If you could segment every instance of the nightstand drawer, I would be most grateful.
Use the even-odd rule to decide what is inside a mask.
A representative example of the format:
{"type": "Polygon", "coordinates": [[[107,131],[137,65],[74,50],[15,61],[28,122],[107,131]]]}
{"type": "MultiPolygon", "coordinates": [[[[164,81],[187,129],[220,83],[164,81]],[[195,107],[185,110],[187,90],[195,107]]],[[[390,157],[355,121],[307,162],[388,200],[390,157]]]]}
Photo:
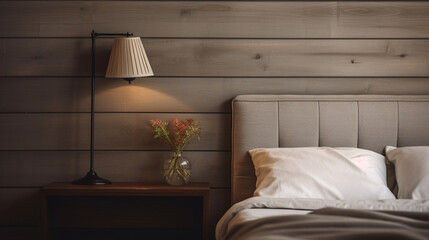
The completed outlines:
{"type": "Polygon", "coordinates": [[[107,186],[79,186],[67,184],[57,184],[46,186],[43,190],[44,196],[45,212],[44,216],[46,239],[135,239],[140,238],[175,239],[179,237],[185,239],[201,239],[208,234],[208,206],[209,188],[208,184],[200,184],[181,186],[169,186],[164,184],[123,183],[107,186]]]}

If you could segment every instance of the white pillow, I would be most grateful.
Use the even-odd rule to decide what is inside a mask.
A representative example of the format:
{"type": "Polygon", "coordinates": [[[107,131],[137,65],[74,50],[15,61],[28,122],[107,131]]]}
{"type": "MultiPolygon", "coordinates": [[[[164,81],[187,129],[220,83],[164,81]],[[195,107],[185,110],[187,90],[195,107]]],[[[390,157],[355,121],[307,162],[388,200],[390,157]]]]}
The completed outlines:
{"type": "Polygon", "coordinates": [[[395,172],[399,190],[398,193],[398,198],[403,199],[429,200],[429,146],[404,147],[400,148],[388,146],[384,149],[388,160],[395,164],[395,172]]]}
{"type": "Polygon", "coordinates": [[[386,184],[386,169],[384,156],[368,150],[353,148],[307,147],[309,148],[262,148],[254,149],[249,151],[253,161],[257,178],[255,196],[293,198],[310,198],[344,200],[364,200],[387,199],[395,199],[394,195],[390,191],[386,184]]]}

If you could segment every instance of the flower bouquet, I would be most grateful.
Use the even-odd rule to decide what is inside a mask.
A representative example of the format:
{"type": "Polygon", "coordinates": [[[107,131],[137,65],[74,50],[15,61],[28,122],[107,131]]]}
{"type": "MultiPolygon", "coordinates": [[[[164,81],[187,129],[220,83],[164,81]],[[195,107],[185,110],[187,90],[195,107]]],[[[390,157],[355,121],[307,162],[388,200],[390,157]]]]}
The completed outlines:
{"type": "Polygon", "coordinates": [[[151,120],[151,124],[153,128],[153,135],[155,139],[158,139],[169,145],[169,146],[173,152],[173,157],[164,162],[164,173],[167,183],[174,185],[183,185],[190,181],[191,173],[190,162],[182,157],[182,151],[189,141],[195,137],[199,140],[201,133],[200,122],[189,119],[183,121],[173,118],[171,123],[171,127],[167,126],[170,124],[166,121],[156,120],[151,120]]]}

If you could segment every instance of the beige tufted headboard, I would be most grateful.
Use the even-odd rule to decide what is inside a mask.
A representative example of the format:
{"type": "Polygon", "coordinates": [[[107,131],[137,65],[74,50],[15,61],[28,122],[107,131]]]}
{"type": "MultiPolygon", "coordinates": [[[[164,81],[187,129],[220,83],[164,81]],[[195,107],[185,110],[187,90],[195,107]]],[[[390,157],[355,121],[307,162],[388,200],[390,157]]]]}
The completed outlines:
{"type": "Polygon", "coordinates": [[[259,147],[309,147],[314,146],[349,147],[357,147],[371,150],[381,153],[386,145],[397,146],[429,145],[429,95],[290,95],[240,95],[233,100],[232,147],[232,204],[253,196],[256,181],[253,164],[247,150],[259,147]]]}

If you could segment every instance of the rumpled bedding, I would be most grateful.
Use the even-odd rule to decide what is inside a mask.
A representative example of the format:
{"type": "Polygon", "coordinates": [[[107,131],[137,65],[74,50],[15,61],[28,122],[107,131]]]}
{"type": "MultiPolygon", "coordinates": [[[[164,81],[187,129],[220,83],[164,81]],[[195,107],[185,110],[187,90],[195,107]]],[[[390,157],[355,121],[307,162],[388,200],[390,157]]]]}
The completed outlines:
{"type": "Polygon", "coordinates": [[[361,200],[353,201],[310,199],[295,199],[275,198],[253,197],[236,204],[228,210],[218,223],[216,230],[216,238],[220,240],[225,239],[325,239],[339,240],[346,239],[429,239],[429,200],[409,200],[405,199],[393,200],[361,200]],[[254,208],[292,209],[307,210],[313,211],[306,215],[295,215],[266,217],[259,219],[230,225],[231,220],[242,210],[254,208]]]}

